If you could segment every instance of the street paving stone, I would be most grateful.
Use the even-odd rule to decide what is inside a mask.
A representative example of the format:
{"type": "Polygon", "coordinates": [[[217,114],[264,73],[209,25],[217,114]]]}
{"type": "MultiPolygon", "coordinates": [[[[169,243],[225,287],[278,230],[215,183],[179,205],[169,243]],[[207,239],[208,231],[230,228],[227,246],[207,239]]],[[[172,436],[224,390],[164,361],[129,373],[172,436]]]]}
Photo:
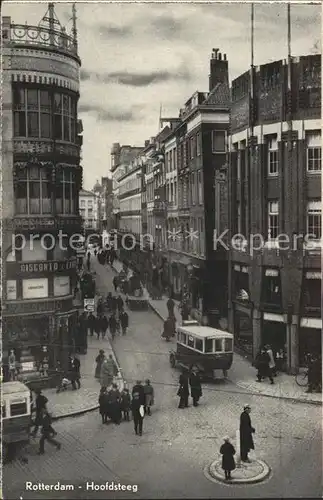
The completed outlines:
{"type": "MultiPolygon", "coordinates": [[[[177,394],[179,371],[171,369],[168,358],[170,345],[160,338],[161,322],[152,311],[143,312],[129,312],[130,322],[129,330],[126,336],[117,336],[113,345],[126,379],[131,386],[136,379],[150,377],[155,390],[155,402],[151,417],[144,418],[144,432],[142,437],[134,435],[133,422],[124,422],[118,426],[102,424],[98,412],[89,413],[80,417],[58,421],[54,426],[62,445],[60,453],[48,445],[44,457],[39,457],[34,453],[29,455],[29,463],[24,467],[14,463],[6,465],[4,469],[4,482],[7,486],[5,498],[16,499],[23,490],[24,482],[32,478],[49,484],[65,478],[70,483],[77,485],[90,479],[102,483],[119,480],[124,484],[139,484],[138,498],[233,498],[269,498],[312,497],[321,498],[321,443],[322,433],[320,408],[261,396],[245,392],[242,396],[230,382],[220,385],[204,384],[200,407],[190,407],[179,411],[177,394]],[[245,403],[250,403],[252,424],[256,429],[255,437],[256,459],[266,461],[273,470],[272,479],[252,486],[234,485],[234,492],[224,484],[210,482],[203,474],[204,468],[215,460],[220,460],[219,450],[224,434],[234,437],[239,421],[239,416],[245,403]]],[[[23,499],[40,498],[130,498],[125,493],[121,495],[107,492],[87,494],[82,489],[79,495],[41,496],[23,494],[23,499]]],[[[101,269],[98,278],[104,294],[111,288],[112,271],[101,269]]],[[[37,441],[30,444],[37,450],[37,441]]]]}
{"type": "MultiPolygon", "coordinates": [[[[293,399],[309,403],[322,405],[322,393],[306,393],[304,388],[298,387],[293,376],[281,372],[275,380],[275,384],[271,385],[266,380],[259,384],[256,380],[256,371],[244,357],[235,353],[233,364],[228,374],[228,379],[237,386],[250,392],[266,396],[279,398],[293,399]]],[[[164,320],[167,318],[167,296],[159,300],[152,300],[149,295],[146,289],[144,289],[144,295],[147,299],[152,309],[164,320]]],[[[174,311],[177,322],[177,324],[181,324],[181,318],[179,308],[179,302],[177,301],[174,311]]],[[[115,260],[114,267],[118,273],[122,268],[121,262],[115,260]]]]}

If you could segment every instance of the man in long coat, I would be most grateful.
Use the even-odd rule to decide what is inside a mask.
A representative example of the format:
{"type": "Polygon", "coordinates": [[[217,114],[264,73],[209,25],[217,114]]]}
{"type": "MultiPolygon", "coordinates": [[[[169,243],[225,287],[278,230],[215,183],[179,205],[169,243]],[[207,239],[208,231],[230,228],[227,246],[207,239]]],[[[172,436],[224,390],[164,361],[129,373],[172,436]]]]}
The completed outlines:
{"type": "Polygon", "coordinates": [[[251,420],[249,415],[251,411],[250,405],[245,405],[244,410],[241,414],[240,419],[240,450],[241,460],[244,462],[251,462],[248,458],[248,453],[254,449],[254,444],[252,435],[255,431],[251,424],[251,420]]]}
{"type": "Polygon", "coordinates": [[[179,383],[179,388],[177,394],[180,398],[180,400],[178,408],[182,409],[183,408],[188,407],[189,389],[189,377],[188,373],[186,369],[183,369],[181,376],[180,374],[179,383]]]}
{"type": "Polygon", "coordinates": [[[198,406],[198,404],[199,400],[202,395],[202,392],[200,379],[197,368],[193,367],[189,377],[189,382],[191,389],[191,396],[193,400],[193,406],[198,406]]]}

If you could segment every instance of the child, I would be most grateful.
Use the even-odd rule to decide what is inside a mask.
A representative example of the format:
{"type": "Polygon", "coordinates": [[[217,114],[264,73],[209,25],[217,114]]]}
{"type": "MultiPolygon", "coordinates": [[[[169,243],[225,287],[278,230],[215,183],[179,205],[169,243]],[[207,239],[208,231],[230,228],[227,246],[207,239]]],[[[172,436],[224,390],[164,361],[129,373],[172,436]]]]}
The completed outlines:
{"type": "Polygon", "coordinates": [[[129,389],[125,388],[124,389],[121,394],[121,409],[125,421],[130,421],[130,418],[129,414],[131,406],[131,398],[129,393],[129,389]]]}
{"type": "Polygon", "coordinates": [[[151,407],[154,403],[154,390],[150,383],[150,381],[148,378],[145,382],[144,390],[145,398],[145,414],[149,415],[150,417],[151,413],[151,407]]]}
{"type": "Polygon", "coordinates": [[[222,469],[224,470],[225,474],[225,479],[228,480],[232,479],[231,475],[231,471],[235,469],[235,459],[234,461],[235,450],[233,446],[230,442],[230,439],[227,435],[224,439],[224,443],[221,447],[219,452],[223,455],[222,458],[222,469]]]}

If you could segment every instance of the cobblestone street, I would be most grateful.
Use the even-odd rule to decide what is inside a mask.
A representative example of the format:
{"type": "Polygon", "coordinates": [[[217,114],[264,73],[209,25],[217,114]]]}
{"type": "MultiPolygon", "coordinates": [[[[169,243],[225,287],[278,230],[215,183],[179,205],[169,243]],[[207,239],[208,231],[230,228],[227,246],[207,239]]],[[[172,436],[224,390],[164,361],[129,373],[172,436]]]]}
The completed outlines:
{"type": "MultiPolygon", "coordinates": [[[[103,426],[97,411],[77,418],[58,421],[55,426],[62,444],[62,451],[57,451],[47,444],[45,457],[37,456],[37,443],[31,442],[27,465],[17,461],[4,467],[5,498],[70,498],[129,498],[133,493],[86,492],[84,488],[85,480],[94,481],[99,484],[111,481],[138,485],[137,498],[231,498],[233,494],[242,498],[273,497],[287,498],[294,497],[321,497],[321,408],[310,405],[302,404],[240,392],[232,383],[203,386],[203,396],[199,408],[178,409],[177,386],[179,372],[170,368],[168,358],[169,345],[160,338],[161,321],[152,311],[142,312],[129,312],[130,326],[126,336],[115,338],[114,347],[126,380],[131,386],[136,379],[150,377],[155,390],[155,403],[152,416],[144,418],[144,433],[142,438],[134,435],[132,423],[103,426]],[[234,438],[242,408],[246,402],[252,406],[252,422],[256,429],[255,440],[255,456],[269,464],[272,469],[272,477],[262,483],[251,486],[229,486],[211,483],[203,474],[203,468],[219,457],[218,452],[224,435],[228,434],[234,438]],[[59,481],[73,484],[78,490],[74,492],[38,493],[24,491],[26,481],[44,482],[49,485],[59,481]]],[[[112,271],[101,268],[97,275],[99,290],[111,289],[112,271]]]]}

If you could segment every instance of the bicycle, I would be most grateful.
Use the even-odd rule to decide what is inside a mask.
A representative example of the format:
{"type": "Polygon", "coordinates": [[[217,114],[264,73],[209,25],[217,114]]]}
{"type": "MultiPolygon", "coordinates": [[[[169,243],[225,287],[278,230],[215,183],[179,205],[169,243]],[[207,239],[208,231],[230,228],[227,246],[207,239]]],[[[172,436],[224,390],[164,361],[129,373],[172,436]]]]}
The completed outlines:
{"type": "Polygon", "coordinates": [[[308,368],[303,372],[298,373],[295,377],[296,384],[301,387],[306,387],[308,384],[308,368]]]}

